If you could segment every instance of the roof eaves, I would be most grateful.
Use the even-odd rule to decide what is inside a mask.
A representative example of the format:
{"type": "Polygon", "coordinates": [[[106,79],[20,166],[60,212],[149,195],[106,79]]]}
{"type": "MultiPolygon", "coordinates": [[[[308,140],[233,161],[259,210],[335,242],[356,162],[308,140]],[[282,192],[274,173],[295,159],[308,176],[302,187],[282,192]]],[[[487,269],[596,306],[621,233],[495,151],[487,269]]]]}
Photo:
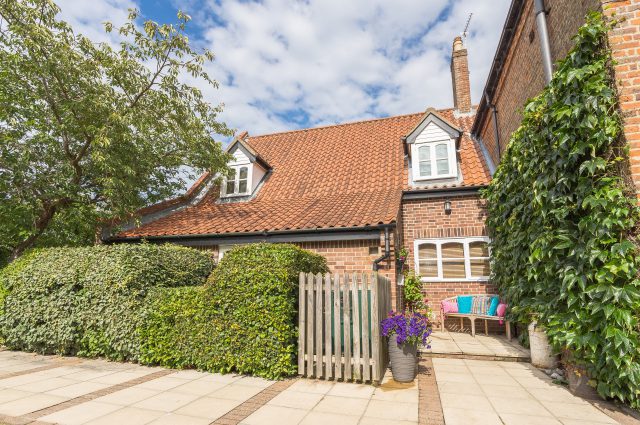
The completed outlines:
{"type": "Polygon", "coordinates": [[[483,93],[479,104],[471,131],[472,135],[477,136],[486,117],[488,108],[488,97],[493,98],[508,51],[511,46],[517,25],[520,20],[524,4],[526,0],[512,0],[496,51],[483,93]]]}

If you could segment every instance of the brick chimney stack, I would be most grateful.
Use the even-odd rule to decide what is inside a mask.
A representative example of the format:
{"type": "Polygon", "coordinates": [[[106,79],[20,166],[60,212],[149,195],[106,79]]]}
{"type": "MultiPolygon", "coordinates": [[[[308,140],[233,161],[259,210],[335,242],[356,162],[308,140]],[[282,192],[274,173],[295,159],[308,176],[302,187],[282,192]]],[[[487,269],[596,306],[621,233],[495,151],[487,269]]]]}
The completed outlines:
{"type": "Polygon", "coordinates": [[[459,36],[454,39],[451,61],[451,70],[453,91],[454,105],[457,110],[462,113],[467,113],[471,111],[471,99],[467,51],[462,42],[462,38],[459,36]]]}

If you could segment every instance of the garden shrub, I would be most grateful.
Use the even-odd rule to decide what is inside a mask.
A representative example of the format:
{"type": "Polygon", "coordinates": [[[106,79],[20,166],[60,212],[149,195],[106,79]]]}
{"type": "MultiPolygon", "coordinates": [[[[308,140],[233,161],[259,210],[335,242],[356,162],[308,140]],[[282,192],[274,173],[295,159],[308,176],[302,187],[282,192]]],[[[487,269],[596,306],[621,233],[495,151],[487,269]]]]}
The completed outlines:
{"type": "Polygon", "coordinates": [[[227,252],[204,287],[172,289],[160,292],[148,312],[140,333],[143,339],[141,362],[174,367],[192,367],[215,372],[231,372],[246,373],[273,379],[294,374],[297,370],[297,309],[298,277],[300,272],[324,273],[328,271],[325,258],[292,245],[260,243],[241,246],[227,252]]]}
{"type": "Polygon", "coordinates": [[[0,330],[7,346],[11,348],[42,353],[68,354],[84,356],[100,356],[120,360],[138,360],[140,342],[137,330],[147,304],[146,297],[158,288],[203,284],[213,268],[213,261],[207,253],[173,245],[118,245],[75,248],[54,248],[42,249],[16,261],[0,273],[0,285],[9,291],[4,303],[4,313],[0,319],[0,330]]]}
{"type": "Polygon", "coordinates": [[[628,169],[614,82],[611,71],[611,58],[606,43],[609,27],[600,14],[589,15],[575,38],[575,46],[557,66],[552,80],[542,93],[525,106],[521,127],[515,132],[485,195],[489,212],[488,225],[492,241],[492,278],[511,307],[512,318],[524,323],[534,318],[545,327],[551,342],[557,351],[569,352],[572,363],[586,369],[601,396],[619,399],[639,408],[640,378],[638,315],[640,308],[640,264],[634,229],[640,217],[633,192],[623,178],[628,169]]]}

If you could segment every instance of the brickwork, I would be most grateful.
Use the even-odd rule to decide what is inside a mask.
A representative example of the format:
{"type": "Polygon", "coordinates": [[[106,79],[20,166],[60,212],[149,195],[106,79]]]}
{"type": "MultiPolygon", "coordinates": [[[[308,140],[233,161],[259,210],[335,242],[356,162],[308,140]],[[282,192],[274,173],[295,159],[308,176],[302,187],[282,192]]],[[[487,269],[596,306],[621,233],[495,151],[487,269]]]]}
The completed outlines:
{"type": "MultiPolygon", "coordinates": [[[[338,273],[369,272],[373,271],[373,261],[378,258],[384,253],[385,241],[384,232],[381,231],[379,239],[363,240],[351,240],[293,243],[302,248],[319,254],[325,257],[331,273],[338,273]]],[[[396,305],[396,278],[394,248],[397,242],[396,232],[390,231],[390,244],[391,258],[383,261],[379,265],[379,274],[388,277],[392,284],[392,305],[396,305]]],[[[218,256],[218,246],[208,246],[197,248],[210,251],[216,260],[218,256]]]]}
{"type": "MultiPolygon", "coordinates": [[[[415,269],[414,244],[415,239],[430,238],[463,237],[482,236],[486,235],[485,221],[486,217],[486,207],[478,195],[466,195],[464,196],[450,198],[452,209],[450,214],[446,214],[444,210],[444,202],[447,198],[434,198],[423,200],[404,201],[402,209],[402,240],[409,253],[407,264],[411,269],[415,269]]],[[[451,282],[424,283],[423,291],[434,311],[439,312],[440,301],[445,298],[463,294],[472,294],[495,293],[495,286],[486,282],[476,281],[451,282]]]]}
{"type": "Polygon", "coordinates": [[[467,50],[463,46],[461,37],[457,37],[454,41],[450,67],[451,68],[453,95],[454,104],[455,108],[461,112],[466,113],[470,112],[472,104],[471,99],[468,60],[467,50]]]}
{"type": "Polygon", "coordinates": [[[613,16],[620,21],[610,34],[609,43],[614,58],[616,62],[614,70],[616,79],[621,112],[623,117],[625,138],[629,146],[631,176],[636,189],[636,193],[640,196],[640,0],[628,0],[624,1],[603,1],[604,10],[606,15],[613,16]]]}
{"type": "MultiPolygon", "coordinates": [[[[500,141],[500,151],[503,152],[508,143],[511,133],[517,129],[521,121],[521,111],[526,101],[539,93],[545,86],[540,47],[534,15],[533,0],[526,0],[510,47],[498,81],[496,91],[492,102],[496,105],[499,137],[500,141]]],[[[571,39],[584,22],[584,17],[589,10],[600,10],[600,0],[546,0],[545,3],[548,10],[547,21],[552,58],[554,62],[564,57],[573,44],[571,39]]],[[[488,112],[480,128],[479,136],[485,145],[494,163],[498,163],[499,157],[497,145],[494,134],[494,125],[492,115],[488,112]]],[[[639,0],[632,0],[637,4],[639,0]]]]}

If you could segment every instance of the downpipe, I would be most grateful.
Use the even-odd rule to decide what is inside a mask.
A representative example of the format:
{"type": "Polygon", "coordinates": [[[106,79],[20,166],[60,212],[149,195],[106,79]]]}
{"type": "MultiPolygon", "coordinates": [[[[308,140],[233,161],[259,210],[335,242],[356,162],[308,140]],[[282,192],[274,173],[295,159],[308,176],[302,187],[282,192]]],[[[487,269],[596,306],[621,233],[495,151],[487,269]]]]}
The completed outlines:
{"type": "Polygon", "coordinates": [[[540,41],[541,54],[542,58],[545,81],[548,84],[551,80],[553,72],[551,53],[546,17],[546,13],[544,5],[544,0],[534,0],[535,19],[540,41]]]}
{"type": "Polygon", "coordinates": [[[383,255],[373,261],[373,269],[374,271],[378,271],[380,267],[380,263],[385,260],[389,258],[390,258],[390,231],[388,226],[386,227],[385,228],[385,250],[383,255]]]}

